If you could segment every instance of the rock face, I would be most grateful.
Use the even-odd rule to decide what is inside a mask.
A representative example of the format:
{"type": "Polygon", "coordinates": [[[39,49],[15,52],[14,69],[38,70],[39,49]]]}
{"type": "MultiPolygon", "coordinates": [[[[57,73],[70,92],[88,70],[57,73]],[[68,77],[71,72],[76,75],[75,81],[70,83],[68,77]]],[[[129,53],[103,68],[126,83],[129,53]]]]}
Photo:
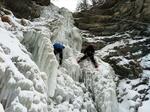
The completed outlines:
{"type": "Polygon", "coordinates": [[[122,77],[135,78],[139,77],[143,70],[143,69],[140,64],[140,59],[144,56],[146,56],[149,52],[150,47],[149,44],[149,39],[150,33],[148,24],[150,19],[149,15],[150,1],[148,0],[114,0],[110,2],[110,0],[107,1],[105,4],[93,7],[91,9],[82,11],[74,14],[75,21],[75,25],[81,29],[86,30],[91,34],[88,34],[83,32],[84,41],[83,43],[83,47],[92,42],[92,43],[96,45],[96,49],[100,49],[101,53],[99,52],[100,57],[112,65],[116,73],[122,77]],[[100,37],[103,36],[105,37],[100,37]]]}
{"type": "Polygon", "coordinates": [[[80,12],[74,14],[74,16],[76,23],[75,23],[77,27],[84,30],[88,30],[95,33],[95,34],[102,35],[111,35],[115,33],[116,32],[121,32],[127,30],[135,29],[139,31],[145,29],[146,26],[147,25],[141,22],[150,22],[150,11],[149,13],[150,7],[150,1],[148,0],[115,0],[111,2],[108,0],[109,1],[100,6],[96,6],[88,10],[84,10],[80,12]]]}
{"type": "Polygon", "coordinates": [[[4,0],[3,3],[4,4],[6,8],[10,9],[14,14],[16,17],[23,18],[30,18],[28,19],[36,18],[40,16],[40,10],[39,5],[48,5],[50,4],[50,0],[12,0],[14,1],[10,0],[4,0]]]}
{"type": "MultiPolygon", "coordinates": [[[[144,8],[142,12],[143,20],[148,21],[146,22],[150,22],[150,1],[149,0],[145,0],[144,4],[144,8]]],[[[138,0],[137,2],[139,5],[140,1],[139,3],[140,0],[138,0]]]]}
{"type": "Polygon", "coordinates": [[[46,5],[46,6],[50,4],[50,0],[32,0],[34,1],[38,4],[42,5],[46,5]]]}
{"type": "Polygon", "coordinates": [[[136,78],[140,77],[144,69],[140,63],[141,62],[141,58],[149,54],[150,46],[149,32],[150,32],[148,28],[147,30],[142,33],[141,33],[138,35],[133,32],[129,31],[124,33],[120,33],[110,36],[96,36],[92,34],[86,33],[88,32],[83,32],[83,48],[90,43],[96,44],[95,45],[97,50],[100,49],[97,53],[102,59],[111,64],[111,65],[115,71],[115,73],[122,77],[123,78],[136,78]]]}

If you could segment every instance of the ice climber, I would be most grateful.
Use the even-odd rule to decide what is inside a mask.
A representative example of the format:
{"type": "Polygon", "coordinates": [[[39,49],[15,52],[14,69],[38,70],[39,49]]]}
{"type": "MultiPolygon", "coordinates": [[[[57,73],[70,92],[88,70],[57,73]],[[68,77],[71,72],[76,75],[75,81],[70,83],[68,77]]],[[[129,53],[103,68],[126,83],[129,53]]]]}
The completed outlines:
{"type": "Polygon", "coordinates": [[[78,64],[79,63],[85,59],[90,58],[91,61],[95,67],[96,68],[98,68],[98,64],[96,62],[94,58],[95,50],[94,46],[92,45],[88,45],[84,51],[83,50],[84,56],[79,59],[81,60],[78,60],[78,64]]]}
{"type": "Polygon", "coordinates": [[[59,54],[59,64],[61,65],[62,64],[63,54],[63,49],[66,47],[62,44],[60,43],[56,43],[53,45],[54,49],[54,53],[55,55],[59,54]]]}

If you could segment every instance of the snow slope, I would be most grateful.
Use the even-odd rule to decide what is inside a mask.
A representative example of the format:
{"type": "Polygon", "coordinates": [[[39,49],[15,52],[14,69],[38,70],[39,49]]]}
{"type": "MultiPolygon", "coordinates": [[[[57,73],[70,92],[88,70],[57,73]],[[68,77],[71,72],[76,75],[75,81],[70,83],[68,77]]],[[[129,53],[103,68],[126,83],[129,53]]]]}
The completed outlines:
{"type": "Polygon", "coordinates": [[[82,55],[80,53],[82,41],[81,36],[78,29],[73,25],[73,20],[72,15],[69,11],[64,8],[60,9],[52,5],[46,7],[42,7],[42,13],[41,17],[36,19],[32,22],[24,19],[18,19],[13,16],[9,16],[11,19],[13,24],[10,24],[0,21],[0,63],[0,100],[6,112],[96,112],[100,111],[105,112],[118,112],[118,108],[115,91],[114,72],[112,68],[106,63],[97,58],[100,68],[96,70],[89,61],[85,61],[82,65],[77,64],[76,59],[82,55]],[[52,46],[54,42],[62,42],[65,46],[63,63],[61,67],[58,64],[58,58],[54,55],[52,46]]]}

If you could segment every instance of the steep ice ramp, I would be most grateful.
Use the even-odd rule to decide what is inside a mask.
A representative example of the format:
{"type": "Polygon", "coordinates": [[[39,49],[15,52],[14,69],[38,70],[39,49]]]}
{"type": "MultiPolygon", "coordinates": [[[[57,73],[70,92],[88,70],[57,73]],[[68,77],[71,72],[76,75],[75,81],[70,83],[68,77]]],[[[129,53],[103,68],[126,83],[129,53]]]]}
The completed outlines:
{"type": "Polygon", "coordinates": [[[114,81],[115,75],[115,74],[113,70],[110,65],[102,61],[97,59],[99,64],[99,68],[95,69],[90,61],[85,61],[81,63],[82,68],[82,75],[81,79],[85,84],[87,88],[91,91],[93,95],[93,99],[96,104],[97,111],[100,112],[118,112],[118,104],[116,94],[116,85],[114,81]]]}

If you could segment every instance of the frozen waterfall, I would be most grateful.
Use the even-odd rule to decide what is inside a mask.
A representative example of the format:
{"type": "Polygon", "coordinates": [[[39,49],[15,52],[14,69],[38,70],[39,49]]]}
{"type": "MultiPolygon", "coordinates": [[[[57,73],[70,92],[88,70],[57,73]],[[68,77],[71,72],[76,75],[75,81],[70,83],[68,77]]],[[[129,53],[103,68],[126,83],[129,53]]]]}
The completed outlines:
{"type": "Polygon", "coordinates": [[[114,80],[113,81],[115,74],[111,67],[106,63],[97,58],[96,58],[99,64],[99,68],[100,69],[96,70],[89,61],[83,61],[80,66],[76,61],[76,59],[81,56],[80,52],[82,44],[82,39],[78,29],[73,25],[74,21],[71,13],[64,8],[60,9],[52,5],[46,7],[42,7],[42,13],[41,17],[36,19],[32,22],[25,20],[26,26],[21,25],[21,19],[13,18],[11,17],[15,27],[1,21],[0,22],[0,35],[1,33],[0,43],[0,101],[3,106],[3,108],[0,104],[0,111],[4,108],[5,112],[72,112],[118,112],[118,105],[116,95],[116,88],[114,80]],[[53,52],[53,42],[62,42],[65,46],[63,63],[60,67],[57,60],[53,52]]]}
{"type": "Polygon", "coordinates": [[[0,102],[0,112],[4,112],[4,110],[2,104],[0,102]]]}
{"type": "Polygon", "coordinates": [[[118,112],[118,104],[116,96],[116,86],[113,79],[115,78],[115,74],[113,70],[110,65],[97,58],[96,58],[99,64],[99,68],[97,69],[94,68],[92,64],[88,61],[86,61],[81,65],[82,67],[82,73],[81,77],[83,82],[84,82],[86,86],[93,94],[94,99],[96,104],[96,109],[97,107],[98,112],[118,112]]]}

